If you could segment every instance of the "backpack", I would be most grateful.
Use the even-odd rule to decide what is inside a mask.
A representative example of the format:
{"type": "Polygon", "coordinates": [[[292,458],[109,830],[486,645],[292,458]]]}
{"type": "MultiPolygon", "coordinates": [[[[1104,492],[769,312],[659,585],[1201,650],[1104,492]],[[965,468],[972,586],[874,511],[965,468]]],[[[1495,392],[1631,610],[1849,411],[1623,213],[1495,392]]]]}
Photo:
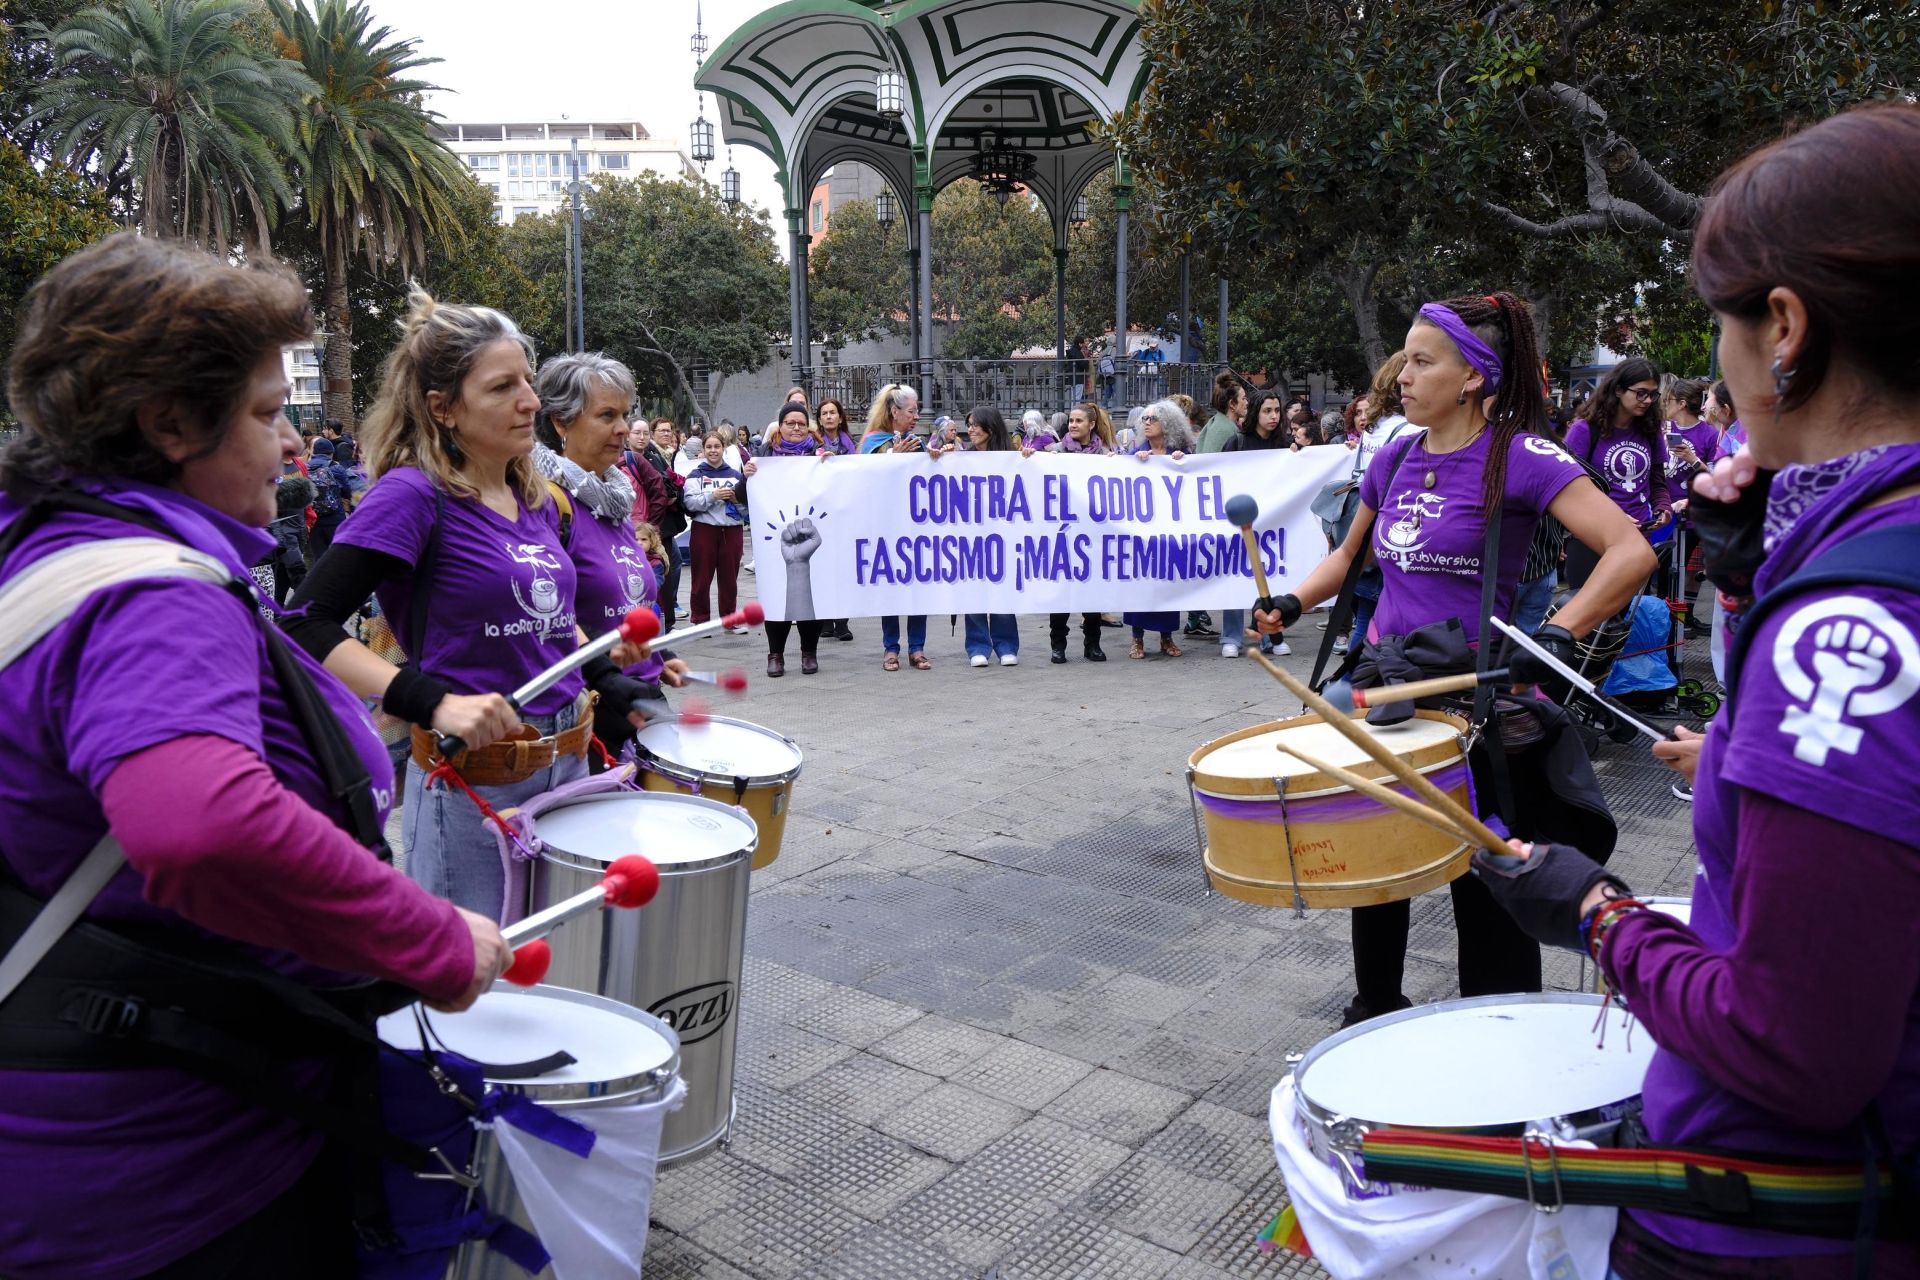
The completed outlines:
{"type": "Polygon", "coordinates": [[[340,514],[343,508],[338,484],[331,464],[319,464],[310,468],[308,477],[314,488],[312,507],[316,514],[322,516],[340,514]]]}

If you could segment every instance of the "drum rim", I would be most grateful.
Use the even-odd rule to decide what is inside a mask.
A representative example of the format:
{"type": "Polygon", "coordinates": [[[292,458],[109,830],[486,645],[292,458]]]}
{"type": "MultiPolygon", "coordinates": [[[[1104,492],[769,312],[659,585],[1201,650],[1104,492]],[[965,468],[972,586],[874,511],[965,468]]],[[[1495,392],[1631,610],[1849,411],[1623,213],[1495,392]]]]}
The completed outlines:
{"type": "MultiPolygon", "coordinates": [[[[1600,1011],[1609,1003],[1608,998],[1594,993],[1553,991],[1465,997],[1419,1005],[1375,1017],[1338,1031],[1316,1043],[1291,1069],[1298,1115],[1302,1122],[1331,1142],[1340,1143],[1336,1132],[1346,1126],[1357,1126],[1362,1130],[1393,1128],[1393,1122],[1337,1112],[1323,1106],[1309,1096],[1305,1086],[1305,1074],[1327,1052],[1384,1026],[1464,1009],[1516,1005],[1574,1005],[1600,1011]]],[[[1576,1122],[1630,1102],[1638,1093],[1611,1102],[1554,1117],[1538,1117],[1528,1122],[1494,1122],[1464,1130],[1479,1133],[1521,1130],[1526,1124],[1552,1119],[1576,1122]]]]}
{"type": "Polygon", "coordinates": [[[749,830],[748,842],[725,853],[702,859],[655,864],[662,878],[724,868],[741,859],[750,861],[757,852],[760,841],[758,822],[743,807],[706,797],[674,792],[618,791],[579,796],[548,809],[534,819],[534,835],[540,840],[540,858],[577,871],[604,873],[613,860],[573,851],[539,836],[540,818],[580,806],[641,800],[650,802],[685,803],[716,807],[745,822],[749,830]]]}
{"type": "MultiPolygon", "coordinates": [[[[1325,718],[1314,712],[1307,713],[1246,727],[1204,742],[1191,753],[1187,761],[1189,787],[1199,793],[1221,799],[1274,798],[1272,779],[1208,773],[1202,762],[1206,755],[1223,744],[1294,725],[1325,724],[1325,718]],[[1218,789],[1228,786],[1242,788],[1231,791],[1218,789]]],[[[1449,713],[1418,707],[1414,717],[1424,721],[1441,723],[1453,730],[1457,755],[1441,761],[1416,767],[1423,775],[1464,763],[1468,756],[1466,736],[1469,727],[1464,720],[1449,713]]],[[[1337,784],[1300,791],[1288,790],[1286,794],[1289,800],[1349,792],[1350,788],[1337,784]]],[[[1288,776],[1294,778],[1324,777],[1317,770],[1288,776]]],[[[1424,750],[1442,745],[1440,740],[1428,745],[1424,750]]],[[[1354,719],[1365,713],[1356,712],[1354,719]]]]}
{"type": "Polygon", "coordinates": [[[599,995],[546,984],[523,988],[497,980],[487,993],[514,996],[539,996],[597,1008],[645,1026],[664,1040],[671,1051],[660,1065],[606,1081],[584,1081],[568,1084],[544,1084],[538,1080],[486,1081],[487,1087],[521,1095],[558,1111],[578,1107],[653,1102],[665,1098],[681,1075],[682,1049],[677,1033],[669,1024],[644,1010],[599,995]]]}
{"type": "MultiPolygon", "coordinates": [[[[749,791],[789,785],[800,776],[804,765],[804,754],[795,740],[765,726],[737,718],[712,716],[705,723],[743,727],[776,739],[790,747],[796,757],[791,769],[775,774],[728,774],[699,769],[652,753],[640,760],[640,768],[683,782],[731,784],[736,777],[746,777],[749,791]]],[[[637,746],[645,732],[643,728],[635,740],[637,746]]]]}

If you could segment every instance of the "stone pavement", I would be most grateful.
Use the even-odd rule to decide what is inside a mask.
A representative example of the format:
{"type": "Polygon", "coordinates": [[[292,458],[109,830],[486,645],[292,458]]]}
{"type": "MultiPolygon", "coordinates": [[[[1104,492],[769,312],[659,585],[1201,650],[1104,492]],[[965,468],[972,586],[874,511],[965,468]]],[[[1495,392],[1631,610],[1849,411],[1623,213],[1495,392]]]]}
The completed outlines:
{"type": "MultiPolygon", "coordinates": [[[[1182,659],[1126,660],[1125,630],[1106,631],[1107,664],[1083,663],[1075,633],[1067,667],[1048,665],[1044,618],[1022,618],[1021,666],[972,670],[944,615],[931,621],[932,672],[881,672],[878,620],[854,620],[855,643],[822,642],[820,675],[800,677],[794,639],[786,679],[767,681],[761,631],[694,644],[686,654],[698,667],[745,666],[754,683],[746,700],[715,708],[793,736],[807,756],[779,861],[754,877],[739,1037],[738,1117],[731,1148],[662,1173],[654,1198],[648,1280],[1159,1278],[1210,1280],[1324,1274],[1309,1261],[1256,1250],[1255,1235],[1287,1200],[1269,1149],[1265,1107],[1288,1055],[1331,1034],[1351,993],[1345,913],[1317,912],[1303,920],[1208,893],[1183,780],[1186,756],[1205,740],[1297,710],[1254,663],[1221,661],[1216,646],[1193,642],[1182,659]]],[[[1686,807],[1639,744],[1602,746],[1598,769],[1624,830],[1614,865],[1643,893],[1687,893],[1694,859],[1686,807]]],[[[1418,1002],[1454,996],[1452,923],[1443,892],[1417,901],[1406,991],[1418,1002]]],[[[1575,988],[1577,960],[1549,957],[1549,987],[1575,988]]]]}

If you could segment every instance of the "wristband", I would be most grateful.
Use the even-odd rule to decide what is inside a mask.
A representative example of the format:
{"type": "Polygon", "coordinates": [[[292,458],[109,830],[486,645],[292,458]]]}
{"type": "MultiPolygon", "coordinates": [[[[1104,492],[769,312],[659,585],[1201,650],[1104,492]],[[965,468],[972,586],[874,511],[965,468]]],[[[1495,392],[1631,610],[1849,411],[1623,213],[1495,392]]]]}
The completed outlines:
{"type": "Polygon", "coordinates": [[[432,717],[439,703],[453,692],[450,685],[410,664],[399,667],[382,696],[381,707],[388,714],[429,731],[433,730],[432,717]]]}

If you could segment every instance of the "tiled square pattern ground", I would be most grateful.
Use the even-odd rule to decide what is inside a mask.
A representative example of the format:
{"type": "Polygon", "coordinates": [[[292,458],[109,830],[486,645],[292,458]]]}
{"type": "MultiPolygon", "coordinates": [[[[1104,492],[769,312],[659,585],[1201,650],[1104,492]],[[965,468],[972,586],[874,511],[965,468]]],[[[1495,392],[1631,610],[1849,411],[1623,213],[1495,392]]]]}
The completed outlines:
{"type": "MultiPolygon", "coordinates": [[[[1205,893],[1180,766],[1197,744],[1289,712],[1262,675],[1197,647],[1177,664],[1083,663],[1049,667],[1043,619],[1022,619],[1028,663],[970,672],[957,639],[932,628],[933,673],[879,673],[872,620],[853,622],[862,643],[823,650],[819,677],[756,684],[750,719],[796,736],[807,755],[779,862],[756,874],[741,995],[736,1127],[731,1148],[662,1172],[654,1197],[648,1280],[1262,1280],[1323,1275],[1314,1262],[1256,1249],[1255,1236],[1287,1202],[1266,1135],[1267,1100],[1291,1050],[1306,1050],[1332,1032],[1351,990],[1346,916],[1259,908],[1205,893]]],[[[1681,885],[1693,859],[1686,811],[1637,749],[1605,745],[1596,766],[1624,829],[1612,866],[1649,893],[1681,885]]],[[[1418,1001],[1452,996],[1452,925],[1443,894],[1417,900],[1406,990],[1418,1001]]],[[[694,666],[754,665],[759,634],[695,642],[694,666]]],[[[1548,964],[1549,986],[1575,987],[1576,964],[1548,964]]],[[[1688,675],[1704,674],[1704,655],[1688,650],[1688,675]]],[[[689,1087],[718,1087],[689,1070],[689,1087]]]]}

